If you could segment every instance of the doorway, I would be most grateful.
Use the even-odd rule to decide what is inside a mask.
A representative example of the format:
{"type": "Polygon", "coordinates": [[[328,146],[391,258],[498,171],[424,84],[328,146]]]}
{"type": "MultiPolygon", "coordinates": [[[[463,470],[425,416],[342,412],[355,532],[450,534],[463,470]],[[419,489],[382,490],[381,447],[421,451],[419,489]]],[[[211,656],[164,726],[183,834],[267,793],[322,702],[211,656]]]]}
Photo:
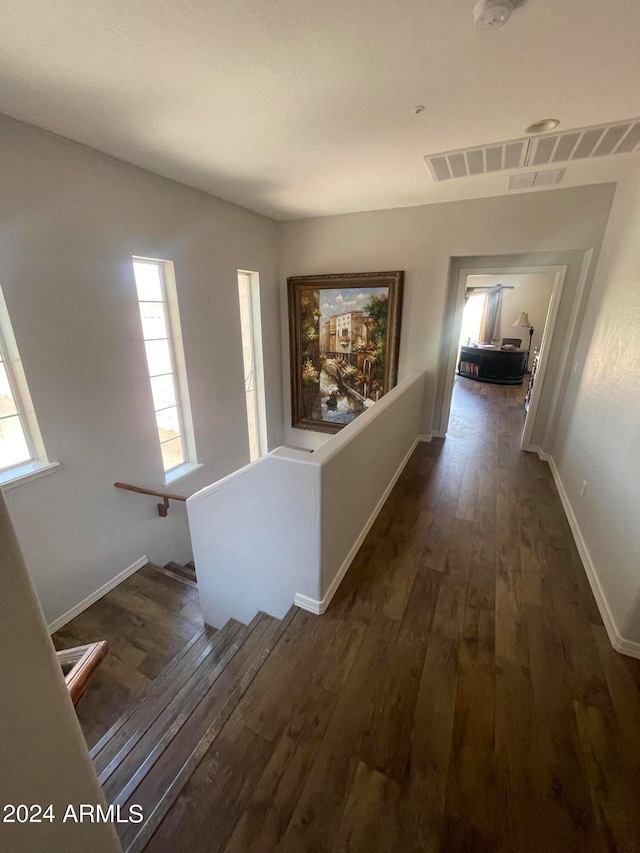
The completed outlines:
{"type": "Polygon", "coordinates": [[[538,409],[567,269],[567,265],[542,265],[525,267],[465,268],[458,271],[440,433],[446,434],[456,405],[470,402],[470,395],[492,394],[509,398],[511,406],[521,409],[521,419],[514,418],[514,423],[523,425],[518,444],[522,450],[532,450],[531,440],[538,409]],[[486,369],[478,367],[482,363],[487,365],[486,369]]]}

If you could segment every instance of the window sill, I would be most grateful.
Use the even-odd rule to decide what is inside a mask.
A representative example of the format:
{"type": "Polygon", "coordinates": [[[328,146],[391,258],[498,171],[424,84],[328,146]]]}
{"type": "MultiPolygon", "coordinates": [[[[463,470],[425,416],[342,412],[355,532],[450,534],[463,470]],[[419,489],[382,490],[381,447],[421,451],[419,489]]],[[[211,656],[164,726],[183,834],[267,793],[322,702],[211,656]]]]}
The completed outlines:
{"type": "Polygon", "coordinates": [[[168,472],[165,476],[164,486],[166,487],[188,476],[197,470],[203,467],[203,463],[185,463],[168,472]]]}
{"type": "Polygon", "coordinates": [[[61,463],[53,462],[34,461],[0,473],[0,486],[4,492],[31,481],[55,472],[61,463]]]}

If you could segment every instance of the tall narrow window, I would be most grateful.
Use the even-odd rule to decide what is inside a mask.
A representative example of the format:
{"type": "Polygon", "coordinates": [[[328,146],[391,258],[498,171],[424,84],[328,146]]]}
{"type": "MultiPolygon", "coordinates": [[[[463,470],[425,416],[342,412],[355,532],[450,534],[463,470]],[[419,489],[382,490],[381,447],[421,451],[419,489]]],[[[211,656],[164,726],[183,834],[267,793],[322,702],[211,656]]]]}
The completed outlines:
{"type": "Polygon", "coordinates": [[[2,291],[0,289],[0,484],[7,486],[12,483],[37,476],[44,471],[57,467],[57,463],[48,463],[22,364],[2,291]]]}
{"type": "Polygon", "coordinates": [[[166,483],[173,481],[197,466],[182,342],[173,264],[168,261],[133,257],[133,265],[157,429],[166,483]]]}
{"type": "Polygon", "coordinates": [[[238,271],[238,280],[244,371],[250,458],[252,462],[268,452],[262,348],[259,279],[258,274],[254,272],[238,271]]]}

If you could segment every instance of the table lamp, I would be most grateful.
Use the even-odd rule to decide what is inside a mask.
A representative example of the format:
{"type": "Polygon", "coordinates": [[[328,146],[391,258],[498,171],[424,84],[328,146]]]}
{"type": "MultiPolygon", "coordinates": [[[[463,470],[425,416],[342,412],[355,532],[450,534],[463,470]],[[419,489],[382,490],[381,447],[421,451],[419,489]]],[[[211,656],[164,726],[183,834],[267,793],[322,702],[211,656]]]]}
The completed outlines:
{"type": "Polygon", "coordinates": [[[527,312],[521,312],[513,324],[514,327],[525,327],[529,329],[529,344],[527,353],[527,357],[525,366],[525,370],[527,370],[530,353],[532,338],[534,330],[529,321],[528,314],[527,312]]]}

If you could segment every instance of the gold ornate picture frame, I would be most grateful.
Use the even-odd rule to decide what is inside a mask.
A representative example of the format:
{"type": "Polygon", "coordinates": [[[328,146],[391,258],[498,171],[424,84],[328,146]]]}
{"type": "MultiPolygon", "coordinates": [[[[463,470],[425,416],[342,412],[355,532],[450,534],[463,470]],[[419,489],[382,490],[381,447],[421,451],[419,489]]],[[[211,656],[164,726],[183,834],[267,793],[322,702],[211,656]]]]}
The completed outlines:
{"type": "Polygon", "coordinates": [[[335,433],[371,406],[396,384],[402,307],[403,271],[288,277],[289,327],[291,366],[292,427],[335,433]]]}

